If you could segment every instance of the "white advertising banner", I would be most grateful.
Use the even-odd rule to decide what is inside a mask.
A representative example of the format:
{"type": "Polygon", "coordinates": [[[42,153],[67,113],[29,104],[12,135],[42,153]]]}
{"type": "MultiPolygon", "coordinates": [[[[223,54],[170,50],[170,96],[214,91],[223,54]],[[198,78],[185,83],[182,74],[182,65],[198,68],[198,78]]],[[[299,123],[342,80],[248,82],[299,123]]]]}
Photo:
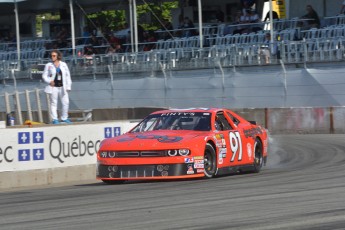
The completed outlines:
{"type": "Polygon", "coordinates": [[[122,121],[114,121],[112,122],[85,124],[81,124],[61,125],[42,127],[22,128],[10,128],[0,129],[0,172],[40,169],[44,169],[80,165],[92,164],[96,163],[96,154],[103,139],[120,135],[128,131],[135,126],[138,122],[122,121]]]}

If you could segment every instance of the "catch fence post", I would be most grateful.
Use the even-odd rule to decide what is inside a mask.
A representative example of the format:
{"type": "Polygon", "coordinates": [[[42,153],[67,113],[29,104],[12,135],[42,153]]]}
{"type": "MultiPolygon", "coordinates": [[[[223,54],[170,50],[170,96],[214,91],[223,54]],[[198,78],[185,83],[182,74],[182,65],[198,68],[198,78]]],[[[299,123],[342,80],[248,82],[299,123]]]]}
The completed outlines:
{"type": "Polygon", "coordinates": [[[17,124],[22,125],[23,123],[22,113],[20,101],[19,94],[17,90],[14,95],[14,100],[16,111],[16,118],[17,124]]]}
{"type": "Polygon", "coordinates": [[[42,107],[41,105],[40,94],[40,90],[38,89],[35,90],[36,98],[37,108],[38,116],[38,120],[39,122],[43,123],[42,107]]]}
{"type": "Polygon", "coordinates": [[[26,101],[27,105],[27,114],[28,112],[27,118],[31,121],[33,120],[32,115],[32,110],[30,100],[30,94],[29,90],[25,90],[26,101]]]}

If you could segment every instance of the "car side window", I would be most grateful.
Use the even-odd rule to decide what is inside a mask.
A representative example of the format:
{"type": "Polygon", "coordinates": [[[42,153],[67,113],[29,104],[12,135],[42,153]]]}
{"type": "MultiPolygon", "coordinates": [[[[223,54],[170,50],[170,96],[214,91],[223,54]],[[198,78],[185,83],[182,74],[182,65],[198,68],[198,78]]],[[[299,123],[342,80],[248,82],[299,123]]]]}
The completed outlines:
{"type": "Polygon", "coordinates": [[[237,125],[241,122],[231,114],[228,112],[227,113],[227,114],[231,119],[235,125],[237,125]]]}
{"type": "Polygon", "coordinates": [[[223,113],[221,112],[222,113],[217,113],[215,123],[215,128],[218,130],[231,130],[232,128],[230,124],[226,118],[225,117],[223,113]]]}

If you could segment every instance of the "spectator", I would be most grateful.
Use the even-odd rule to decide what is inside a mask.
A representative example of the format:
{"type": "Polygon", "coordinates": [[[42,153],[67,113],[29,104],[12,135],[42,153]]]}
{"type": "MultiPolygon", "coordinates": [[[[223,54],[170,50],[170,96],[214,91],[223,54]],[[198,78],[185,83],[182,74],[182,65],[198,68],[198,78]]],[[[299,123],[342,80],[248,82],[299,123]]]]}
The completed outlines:
{"type": "Polygon", "coordinates": [[[145,42],[146,42],[148,43],[144,45],[143,51],[149,51],[155,48],[155,43],[156,45],[157,40],[155,36],[153,31],[150,31],[145,34],[146,38],[145,37],[145,42]]]}
{"type": "Polygon", "coordinates": [[[163,28],[165,28],[167,30],[173,30],[173,26],[171,22],[169,20],[165,19],[164,21],[164,25],[163,28]]]}
{"type": "Polygon", "coordinates": [[[249,14],[249,22],[251,23],[257,23],[254,25],[252,26],[251,27],[250,32],[256,32],[260,30],[262,30],[262,29],[259,24],[256,24],[258,23],[260,23],[260,21],[259,16],[255,10],[251,10],[249,14]]]}
{"type": "Polygon", "coordinates": [[[88,27],[86,25],[83,29],[83,31],[82,38],[83,36],[82,44],[84,44],[84,45],[89,43],[90,42],[90,38],[91,34],[88,27]]]}
{"type": "Polygon", "coordinates": [[[251,28],[248,24],[251,23],[251,19],[253,19],[254,18],[252,14],[252,10],[248,10],[250,9],[246,10],[246,15],[242,14],[240,20],[240,24],[246,24],[248,25],[245,25],[241,26],[241,29],[240,34],[249,33],[250,33],[251,29],[251,28]]]}
{"type": "Polygon", "coordinates": [[[119,44],[115,44],[114,52],[117,53],[124,53],[124,51],[121,45],[122,44],[117,43],[119,44]]]}
{"type": "Polygon", "coordinates": [[[216,16],[216,19],[218,23],[223,23],[224,21],[224,12],[223,12],[219,9],[218,9],[215,16],[216,16]]]}
{"type": "Polygon", "coordinates": [[[93,57],[96,53],[97,55],[97,50],[90,44],[84,47],[84,56],[86,60],[86,64],[88,65],[92,65],[93,63],[93,57]]]}
{"type": "MultiPolygon", "coordinates": [[[[250,22],[249,21],[249,17],[244,15],[243,12],[244,11],[238,10],[234,19],[235,23],[236,24],[240,24],[238,25],[242,24],[250,22]]],[[[238,26],[234,29],[233,34],[243,34],[241,33],[246,32],[246,28],[243,26],[238,26]]]]}
{"type": "Polygon", "coordinates": [[[110,55],[115,53],[115,48],[111,45],[110,44],[107,54],[110,55]]]}
{"type": "Polygon", "coordinates": [[[340,9],[340,14],[345,14],[345,0],[344,0],[342,4],[341,11],[340,9]]]}
{"type": "Polygon", "coordinates": [[[120,39],[116,37],[112,32],[111,34],[110,32],[108,41],[110,45],[115,45],[116,44],[121,43],[120,39]]]}
{"type": "Polygon", "coordinates": [[[15,50],[16,48],[16,37],[14,33],[13,32],[9,32],[9,33],[5,40],[7,42],[9,42],[8,46],[9,50],[15,50]]]}
{"type": "Polygon", "coordinates": [[[90,44],[84,47],[84,56],[91,56],[95,54],[97,54],[97,50],[91,45],[93,44],[90,44]]]}
{"type": "Polygon", "coordinates": [[[188,37],[193,36],[196,34],[194,29],[192,28],[196,28],[195,27],[193,23],[189,18],[190,17],[185,17],[183,21],[183,24],[178,28],[183,29],[184,29],[183,32],[182,36],[184,37],[188,37]]]}
{"type": "Polygon", "coordinates": [[[68,93],[71,89],[72,82],[69,69],[65,62],[61,61],[62,57],[62,53],[56,49],[51,52],[51,60],[53,61],[46,64],[42,75],[43,80],[48,84],[45,89],[45,92],[50,95],[50,104],[51,110],[50,114],[53,124],[59,124],[57,109],[58,103],[58,98],[60,97],[62,105],[61,121],[66,123],[70,123],[72,122],[68,119],[69,99],[68,93]]]}
{"type": "Polygon", "coordinates": [[[243,16],[247,16],[248,12],[252,11],[251,10],[252,3],[248,0],[244,0],[243,2],[242,0],[242,12],[243,16]]]}
{"type": "MultiPolygon", "coordinates": [[[[272,16],[273,20],[278,20],[279,18],[278,13],[276,11],[272,11],[272,16]]],[[[270,12],[267,12],[267,13],[264,20],[265,22],[270,19],[270,12]]]]}
{"type": "Polygon", "coordinates": [[[95,35],[91,35],[90,43],[88,44],[91,44],[93,46],[99,46],[100,44],[98,39],[95,35]]]}
{"type": "Polygon", "coordinates": [[[67,47],[67,44],[68,32],[66,28],[67,27],[62,27],[60,31],[57,33],[56,38],[58,45],[59,48],[63,48],[67,47]]]}
{"type": "Polygon", "coordinates": [[[160,39],[164,39],[165,40],[171,38],[172,36],[173,25],[172,24],[169,20],[165,19],[163,22],[163,24],[161,28],[162,31],[167,31],[165,32],[160,33],[160,39]]]}
{"type": "Polygon", "coordinates": [[[263,59],[265,64],[267,64],[271,63],[272,55],[276,55],[277,53],[277,45],[275,40],[273,40],[272,42],[270,33],[266,33],[265,35],[265,39],[263,43],[259,49],[259,52],[260,60],[263,59]],[[271,45],[273,42],[273,46],[271,45]]]}
{"type": "Polygon", "coordinates": [[[306,21],[308,26],[304,29],[316,28],[320,28],[320,21],[319,17],[317,13],[313,8],[311,5],[307,5],[306,8],[307,14],[301,17],[303,19],[310,19],[306,21]]]}

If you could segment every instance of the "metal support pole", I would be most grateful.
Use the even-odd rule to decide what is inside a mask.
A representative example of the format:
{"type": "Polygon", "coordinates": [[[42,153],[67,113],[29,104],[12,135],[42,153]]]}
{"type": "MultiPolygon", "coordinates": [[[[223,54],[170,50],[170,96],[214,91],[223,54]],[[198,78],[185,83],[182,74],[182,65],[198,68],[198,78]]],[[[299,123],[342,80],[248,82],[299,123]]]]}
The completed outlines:
{"type": "Polygon", "coordinates": [[[18,9],[18,5],[16,0],[14,0],[15,9],[14,10],[15,14],[16,28],[16,34],[17,50],[17,69],[20,70],[21,68],[21,58],[20,41],[20,33],[19,24],[18,9]]]}
{"type": "Polygon", "coordinates": [[[70,17],[71,23],[71,30],[72,46],[72,52],[74,58],[76,53],[75,37],[75,32],[74,17],[73,4],[72,0],[69,0],[70,12],[71,19],[70,17]]]}
{"type": "Polygon", "coordinates": [[[46,95],[47,108],[49,109],[47,111],[48,115],[47,113],[49,123],[53,122],[52,121],[50,114],[51,114],[51,110],[50,99],[49,94],[46,93],[45,95],[46,95]]]}
{"type": "Polygon", "coordinates": [[[32,113],[32,111],[30,99],[30,94],[29,90],[25,90],[25,94],[27,107],[27,118],[31,121],[33,120],[32,113]]]}
{"type": "Polygon", "coordinates": [[[131,52],[134,52],[134,35],[133,30],[134,32],[133,20],[134,16],[133,18],[133,5],[132,0],[129,0],[129,4],[130,18],[130,34],[131,48],[131,52]]]}
{"type": "Polygon", "coordinates": [[[203,48],[203,31],[202,16],[202,7],[201,0],[198,0],[198,12],[199,28],[199,34],[200,44],[200,48],[203,48]]]}
{"type": "MultiPolygon", "coordinates": [[[[274,34],[274,30],[273,26],[274,28],[273,19],[273,11],[272,13],[273,9],[272,0],[269,0],[269,6],[270,12],[269,10],[270,22],[270,37],[271,35],[270,47],[271,55],[274,51],[274,40],[275,42],[274,34]]],[[[270,63],[272,62],[272,58],[270,58],[270,63]]]]}
{"type": "Polygon", "coordinates": [[[38,121],[42,123],[43,123],[42,107],[41,105],[40,94],[40,90],[38,89],[35,90],[36,98],[37,105],[38,121]]]}
{"type": "Polygon", "coordinates": [[[11,113],[11,109],[9,99],[9,95],[6,91],[4,95],[5,100],[6,112],[6,114],[11,113]]]}
{"type": "Polygon", "coordinates": [[[135,51],[137,54],[138,50],[138,31],[137,16],[136,0],[133,0],[133,15],[134,29],[134,33],[135,47],[135,51]]]}
{"type": "Polygon", "coordinates": [[[16,120],[18,125],[22,125],[23,123],[22,113],[20,101],[20,97],[18,91],[16,91],[14,95],[14,99],[16,111],[16,115],[17,119],[16,120]]]}

